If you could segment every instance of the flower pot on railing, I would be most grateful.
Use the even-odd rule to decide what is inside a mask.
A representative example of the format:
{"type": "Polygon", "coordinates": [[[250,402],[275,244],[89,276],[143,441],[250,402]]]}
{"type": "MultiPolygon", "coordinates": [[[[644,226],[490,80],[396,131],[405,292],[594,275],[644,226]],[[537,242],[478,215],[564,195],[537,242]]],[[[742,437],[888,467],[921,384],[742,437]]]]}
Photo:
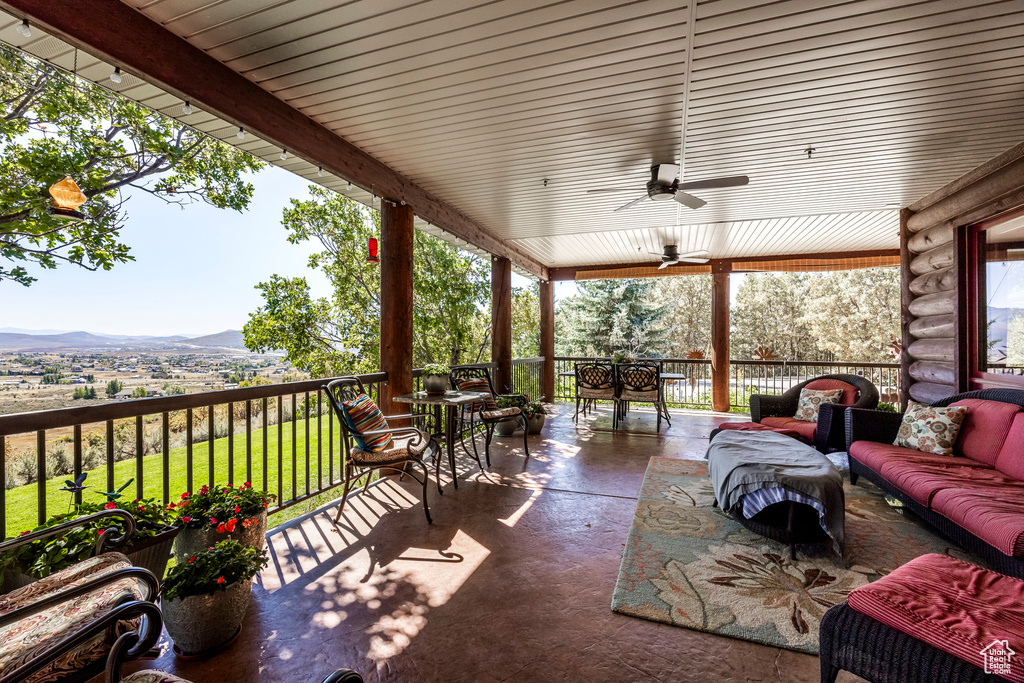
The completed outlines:
{"type": "Polygon", "coordinates": [[[238,633],[251,600],[252,579],[237,581],[227,588],[208,595],[196,595],[170,600],[161,600],[161,609],[166,629],[174,643],[176,651],[185,656],[196,656],[213,653],[230,643],[238,633]]]}
{"type": "Polygon", "coordinates": [[[229,539],[237,541],[242,544],[259,550],[264,547],[267,524],[267,514],[265,510],[252,517],[243,519],[236,523],[231,531],[226,530],[220,531],[216,528],[197,528],[181,527],[174,543],[174,551],[176,562],[181,563],[186,561],[198,552],[209,548],[224,540],[229,539]],[[244,523],[253,520],[248,524],[244,523]]]}

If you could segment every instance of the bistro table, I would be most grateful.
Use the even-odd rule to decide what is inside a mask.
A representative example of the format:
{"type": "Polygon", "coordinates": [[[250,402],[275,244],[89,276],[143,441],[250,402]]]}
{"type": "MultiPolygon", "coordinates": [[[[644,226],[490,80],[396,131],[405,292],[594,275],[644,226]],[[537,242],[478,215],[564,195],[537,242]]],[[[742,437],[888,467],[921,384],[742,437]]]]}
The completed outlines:
{"type": "MultiPolygon", "coordinates": [[[[429,394],[423,391],[397,396],[392,399],[396,402],[418,405],[433,406],[435,425],[441,423],[441,410],[445,409],[444,434],[435,434],[431,436],[444,437],[450,467],[452,471],[455,488],[458,488],[455,464],[455,425],[458,417],[457,411],[464,406],[481,402],[487,397],[486,393],[465,391],[453,391],[449,390],[443,394],[429,394]]],[[[440,464],[440,458],[435,457],[435,476],[440,493],[441,485],[439,478],[440,464]]],[[[475,458],[482,471],[483,467],[478,455],[474,455],[475,458]]]]}

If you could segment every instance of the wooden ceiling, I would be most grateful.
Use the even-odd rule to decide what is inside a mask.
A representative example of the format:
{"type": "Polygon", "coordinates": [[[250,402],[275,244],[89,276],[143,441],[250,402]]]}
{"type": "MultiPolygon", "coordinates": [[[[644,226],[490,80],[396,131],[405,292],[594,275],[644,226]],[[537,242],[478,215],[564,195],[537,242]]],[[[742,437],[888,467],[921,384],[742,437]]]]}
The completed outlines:
{"type": "MultiPolygon", "coordinates": [[[[706,248],[714,258],[893,248],[898,245],[897,210],[1024,138],[1024,2],[955,0],[893,3],[889,0],[701,0],[694,6],[678,0],[349,0],[125,0],[127,4],[362,149],[548,267],[639,261],[671,240],[683,249],[706,248]],[[743,173],[752,178],[748,187],[694,192],[709,203],[697,212],[667,201],[616,213],[612,209],[642,194],[651,163],[679,163],[681,154],[685,180],[743,173]],[[587,196],[587,188],[635,186],[635,192],[587,196]]],[[[234,126],[201,111],[184,118],[179,101],[136,79],[118,90],[234,144],[234,126]]],[[[315,162],[276,159],[280,151],[253,137],[239,146],[346,194],[342,178],[317,179],[315,162]]],[[[64,64],[68,55],[17,36],[12,15],[0,15],[0,39],[64,64]]],[[[93,59],[82,72],[102,83],[110,69],[93,59]]],[[[369,201],[357,187],[352,196],[369,201]]]]}

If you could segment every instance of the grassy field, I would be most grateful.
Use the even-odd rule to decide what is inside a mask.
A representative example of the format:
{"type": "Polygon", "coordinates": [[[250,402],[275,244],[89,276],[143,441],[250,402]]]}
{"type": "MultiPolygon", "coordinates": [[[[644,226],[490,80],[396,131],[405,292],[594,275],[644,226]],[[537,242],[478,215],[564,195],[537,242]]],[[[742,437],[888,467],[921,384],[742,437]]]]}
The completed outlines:
{"type": "MultiPolygon", "coordinates": [[[[267,456],[266,489],[275,495],[282,492],[278,504],[306,495],[315,491],[330,482],[328,419],[324,416],[319,435],[315,417],[309,420],[309,475],[307,480],[307,466],[305,421],[296,421],[294,441],[292,421],[267,428],[267,456]],[[281,432],[281,455],[278,451],[279,427],[281,432]],[[295,453],[295,477],[292,470],[293,448],[295,453]],[[320,462],[318,466],[318,445],[320,449],[320,462]]],[[[207,440],[194,444],[190,469],[185,446],[169,450],[169,499],[175,502],[189,487],[188,471],[192,471],[192,488],[197,489],[210,481],[210,457],[207,440]]],[[[246,435],[243,431],[233,436],[233,457],[229,459],[229,441],[227,437],[214,440],[213,460],[214,481],[228,484],[230,471],[236,486],[247,481],[246,435]]],[[[38,482],[6,490],[6,528],[8,537],[37,525],[38,482]]],[[[163,496],[163,453],[143,457],[143,497],[161,500],[163,496]]],[[[254,429],[251,435],[251,481],[254,487],[262,490],[264,479],[263,429],[254,429]]],[[[68,511],[70,494],[59,490],[67,477],[52,478],[46,482],[47,516],[68,511]]],[[[271,515],[270,524],[275,525],[316,507],[340,495],[340,489],[328,492],[271,515]]],[[[91,470],[85,483],[91,487],[84,492],[83,500],[103,500],[99,493],[106,491],[107,469],[104,465],[91,470]]],[[[136,475],[136,459],[114,463],[114,482],[118,488],[136,475]]],[[[340,448],[339,427],[334,424],[333,480],[337,481],[340,475],[340,448]]],[[[123,491],[126,498],[134,499],[137,494],[136,481],[123,491]]]]}

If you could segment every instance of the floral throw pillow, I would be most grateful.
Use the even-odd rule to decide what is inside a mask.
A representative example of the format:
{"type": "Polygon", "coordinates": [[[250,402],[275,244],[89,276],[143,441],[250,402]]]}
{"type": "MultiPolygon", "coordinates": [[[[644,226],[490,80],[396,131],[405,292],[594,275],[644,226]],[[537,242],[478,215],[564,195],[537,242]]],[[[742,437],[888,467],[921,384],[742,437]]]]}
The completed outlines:
{"type": "Polygon", "coordinates": [[[819,409],[822,403],[838,403],[843,393],[843,389],[825,390],[816,390],[804,388],[801,391],[797,409],[794,419],[804,421],[817,422],[819,409]]]}
{"type": "Polygon", "coordinates": [[[910,401],[897,435],[894,445],[900,446],[928,453],[943,455],[952,455],[953,447],[968,409],[964,406],[954,407],[934,407],[910,401]]]}

